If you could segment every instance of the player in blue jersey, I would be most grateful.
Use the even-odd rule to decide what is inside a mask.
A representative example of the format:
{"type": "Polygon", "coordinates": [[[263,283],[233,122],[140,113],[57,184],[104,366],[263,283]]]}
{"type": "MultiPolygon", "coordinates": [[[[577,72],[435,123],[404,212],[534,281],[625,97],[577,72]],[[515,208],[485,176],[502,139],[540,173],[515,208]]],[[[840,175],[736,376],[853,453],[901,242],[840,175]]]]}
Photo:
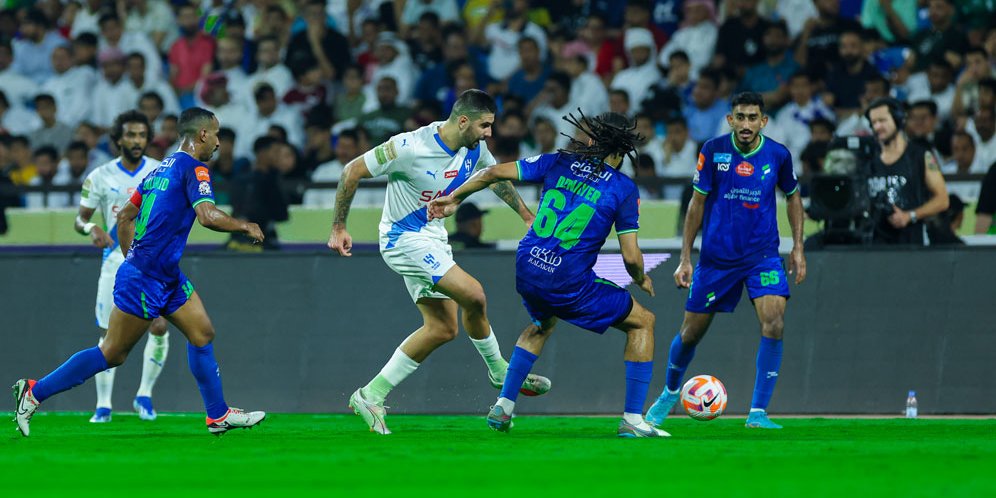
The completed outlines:
{"type": "Polygon", "coordinates": [[[209,171],[205,165],[219,145],[217,134],[220,125],[212,112],[199,108],[190,108],[181,113],[178,126],[182,141],[179,150],[163,160],[160,166],[145,178],[128,203],[116,214],[119,240],[126,259],[117,272],[114,287],[114,303],[105,340],[100,346],[78,352],[54,371],[37,381],[26,379],[18,380],[13,387],[16,402],[15,421],[21,433],[28,437],[30,419],[40,403],[52,396],[81,384],[97,373],[121,364],[155,318],[163,316],[188,338],[188,362],[202,395],[207,413],[207,428],[211,434],[221,434],[231,429],[253,427],[265,418],[264,411],[248,412],[228,406],[224,400],[219,369],[214,356],[212,343],[215,333],[201,300],[178,265],[195,217],[204,227],[217,231],[242,233],[259,242],[264,238],[257,224],[234,219],[215,207],[209,171]]]}
{"type": "Polygon", "coordinates": [[[763,136],[761,132],[767,122],[762,98],[758,93],[747,92],[735,95],[727,121],[734,132],[708,140],[702,147],[693,180],[694,193],[686,215],[681,256],[674,278],[679,288],[689,288],[684,320],[670,347],[665,389],[648,412],[647,420],[656,426],[662,423],[678,399],[684,374],[694,354],[695,347],[704,336],[716,312],[732,312],[738,304],[745,286],[761,325],[761,339],[756,361],[757,370],[751,408],[745,426],[752,428],[781,428],[768,418],[766,411],[778,377],[782,355],[783,318],[790,293],[783,261],[778,252],[780,239],[777,227],[775,192],[779,188],[787,197],[787,210],[794,244],[790,254],[788,274],[795,274],[795,284],[801,284],[807,274],[803,251],[803,210],[790,154],[786,147],[763,136]],[[691,261],[692,245],[701,226],[702,238],[699,261],[693,272],[691,261]]]}
{"type": "Polygon", "coordinates": [[[452,215],[462,200],[492,183],[504,180],[516,180],[543,184],[543,192],[534,223],[519,245],[516,260],[516,288],[533,322],[521,333],[511,359],[505,383],[500,396],[487,417],[488,425],[495,430],[508,433],[518,392],[515,388],[529,373],[559,318],[600,335],[611,326],[628,334],[624,357],[626,368],[626,395],[624,413],[617,432],[620,437],[661,437],[669,434],[650,425],[643,419],[643,408],[652,374],[654,314],[642,306],[624,289],[597,276],[593,270],[597,255],[614,225],[627,271],[641,289],[654,297],[652,281],[644,272],[642,255],[637,242],[639,195],[636,184],[618,169],[624,157],[633,153],[640,138],[630,121],[620,114],[608,112],[594,118],[570,116],[569,120],[590,137],[586,144],[571,138],[572,151],[562,150],[488,168],[477,173],[450,195],[433,201],[429,209],[430,219],[452,215]]]}

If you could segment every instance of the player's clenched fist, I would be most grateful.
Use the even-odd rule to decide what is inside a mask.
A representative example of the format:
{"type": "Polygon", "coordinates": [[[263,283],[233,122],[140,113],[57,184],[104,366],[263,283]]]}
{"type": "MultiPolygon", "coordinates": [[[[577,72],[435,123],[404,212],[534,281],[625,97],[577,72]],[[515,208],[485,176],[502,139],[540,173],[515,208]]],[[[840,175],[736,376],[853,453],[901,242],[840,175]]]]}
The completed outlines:
{"type": "Polygon", "coordinates": [[[335,251],[342,256],[351,256],[352,240],[348,232],[343,228],[333,228],[328,241],[327,245],[331,250],[335,251]]]}
{"type": "Polygon", "coordinates": [[[427,206],[428,221],[431,220],[443,218],[451,216],[456,210],[460,202],[454,197],[450,195],[451,196],[445,196],[432,200],[427,206]]]}
{"type": "Polygon", "coordinates": [[[690,261],[684,260],[680,262],[678,267],[674,273],[674,278],[676,285],[680,288],[690,288],[693,269],[690,261]]]}

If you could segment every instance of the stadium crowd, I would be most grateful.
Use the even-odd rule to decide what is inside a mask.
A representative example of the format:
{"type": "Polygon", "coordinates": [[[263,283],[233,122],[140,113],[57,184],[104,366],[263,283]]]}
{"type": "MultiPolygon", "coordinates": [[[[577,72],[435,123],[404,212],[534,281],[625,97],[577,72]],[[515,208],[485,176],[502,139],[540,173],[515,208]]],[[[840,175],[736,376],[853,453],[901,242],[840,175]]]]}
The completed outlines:
{"type": "MultiPolygon", "coordinates": [[[[78,186],[90,170],[118,155],[106,134],[116,114],[137,107],[153,124],[147,154],[158,160],[177,149],[177,115],[194,104],[212,110],[222,122],[221,146],[211,166],[221,202],[260,224],[286,219],[291,203],[330,208],[335,190],[306,187],[309,182],[336,182],[346,162],[393,135],[446,117],[460,92],[476,86],[496,96],[500,109],[489,146],[499,163],[564,147],[572,127],[560,117],[579,107],[590,116],[610,109],[630,116],[645,139],[638,162],[622,166],[630,176],[666,180],[640,182],[643,199],[679,199],[694,170],[700,143],[727,130],[730,96],[742,90],[762,93],[771,118],[764,134],[788,146],[802,179],[821,170],[833,136],[872,134],[862,110],[875,98],[891,95],[908,105],[907,134],[936,151],[945,174],[979,175],[951,187],[990,218],[996,207],[996,78],[996,2],[992,0],[357,0],[204,0],[197,5],[182,0],[9,0],[0,14],[0,186],[78,186]]],[[[76,207],[80,194],[33,191],[0,196],[0,203],[38,209],[76,207]]],[[[381,206],[384,192],[367,188],[358,193],[353,205],[381,206]]]]}

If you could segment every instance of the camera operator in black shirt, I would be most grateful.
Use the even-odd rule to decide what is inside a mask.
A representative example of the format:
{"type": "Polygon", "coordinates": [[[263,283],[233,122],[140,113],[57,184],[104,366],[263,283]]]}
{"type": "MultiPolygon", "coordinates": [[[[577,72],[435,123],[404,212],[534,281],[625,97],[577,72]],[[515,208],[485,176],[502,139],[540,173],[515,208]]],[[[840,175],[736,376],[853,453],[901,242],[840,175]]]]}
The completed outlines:
{"type": "Polygon", "coordinates": [[[870,103],[866,113],[875,135],[880,149],[871,162],[868,180],[868,189],[874,205],[891,205],[893,211],[876,213],[877,218],[872,243],[881,244],[903,244],[926,245],[925,218],[939,214],[948,208],[949,198],[937,158],[930,149],[909,140],[902,131],[905,118],[903,104],[893,98],[881,98],[870,103]]]}

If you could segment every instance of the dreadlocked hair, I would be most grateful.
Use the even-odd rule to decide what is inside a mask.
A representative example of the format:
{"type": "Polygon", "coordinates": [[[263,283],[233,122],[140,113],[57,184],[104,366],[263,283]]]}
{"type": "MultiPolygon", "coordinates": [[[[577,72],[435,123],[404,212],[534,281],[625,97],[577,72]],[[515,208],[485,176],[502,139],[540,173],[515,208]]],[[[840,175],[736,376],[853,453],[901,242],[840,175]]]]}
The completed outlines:
{"type": "Polygon", "coordinates": [[[561,133],[569,139],[569,143],[566,149],[558,149],[558,152],[579,156],[590,165],[594,167],[594,174],[598,175],[604,166],[604,162],[607,157],[614,155],[629,157],[635,165],[637,161],[637,144],[645,140],[640,134],[635,132],[636,124],[621,114],[613,112],[605,112],[593,118],[587,117],[579,107],[577,117],[572,112],[562,118],[573,125],[590,139],[592,144],[561,133]]]}

